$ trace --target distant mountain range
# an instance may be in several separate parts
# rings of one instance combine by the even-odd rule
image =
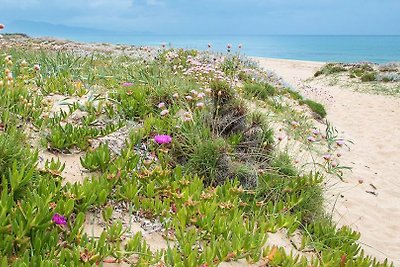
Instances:
[[[23,20],[18,20],[6,24],[5,33],[24,33],[30,36],[55,36],[60,37],[81,36],[79,35],[86,36],[91,35],[95,36],[104,35],[124,35],[128,34],[143,35],[150,35],[155,33],[147,32],[127,32],[111,31],[99,29],[89,28],[83,27],[71,26],[60,24],[55,24],[44,22],[33,21]]]

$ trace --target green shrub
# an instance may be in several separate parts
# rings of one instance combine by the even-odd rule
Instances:
[[[370,72],[363,74],[361,77],[361,81],[363,82],[367,82],[376,81],[376,73],[374,72]]]
[[[307,100],[302,100],[298,103],[303,104],[305,104],[316,114],[321,118],[325,118],[327,114],[325,109],[323,105],[312,100],[306,99]]]
[[[283,91],[283,93],[288,93],[291,97],[292,99],[297,100],[302,100],[303,98],[303,96],[298,92],[288,88],[285,88]]]
[[[226,104],[234,100],[235,96],[235,91],[227,82],[218,80],[213,80],[210,85],[210,87],[212,90],[212,96],[215,108]]]
[[[270,165],[271,169],[276,173],[282,175],[292,177],[297,175],[298,173],[297,169],[295,167],[292,163],[292,161],[290,157],[287,153],[280,153],[274,157]]]
[[[276,88],[269,84],[265,83],[246,83],[244,86],[244,92],[249,96],[255,97],[261,100],[263,100],[268,99],[268,98],[277,94],[277,92]]]
[[[232,168],[231,172],[232,172],[230,176],[233,178],[237,178],[240,182],[240,183],[244,188],[249,189],[256,188],[258,184],[258,178],[257,171],[255,167],[250,165],[251,164],[238,163],[234,163],[236,164],[232,164]]]
[[[193,148],[193,152],[188,159],[187,168],[191,172],[195,173],[200,176],[204,177],[204,181],[208,184],[212,183],[216,178],[218,171],[218,163],[222,153],[224,153],[225,148],[225,144],[224,139],[220,138],[215,140],[214,139],[206,140],[200,142]]]
[[[314,74],[314,77],[317,77],[321,75],[327,75],[347,71],[347,69],[341,65],[337,63],[328,63],[319,70]]]
[[[253,79],[252,78],[250,75],[243,71],[241,71],[240,73],[239,71],[238,77],[241,81],[248,82],[249,82]]]

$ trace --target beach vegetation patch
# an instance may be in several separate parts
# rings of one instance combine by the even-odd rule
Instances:
[[[321,75],[328,75],[343,72],[347,71],[347,69],[341,65],[336,63],[328,63],[319,70],[314,74],[314,77],[317,77]]]
[[[224,262],[237,261],[275,266],[391,266],[365,256],[358,243],[359,234],[346,227],[339,227],[327,219],[323,207],[324,176],[333,170],[341,171],[336,150],[347,145],[330,128],[323,134],[315,128],[313,119],[301,109],[296,110],[283,102],[286,93],[298,101],[305,101],[294,91],[285,91],[281,81],[255,67],[237,54],[220,55],[212,53],[162,47],[152,48],[79,43],[37,39],[11,35],[0,40],[0,128],[0,261],[3,266],[92,266],[110,264],[125,264],[133,266],[217,266]],[[292,138],[309,152],[319,144],[325,145],[323,156],[306,172],[296,159],[298,155],[281,147]],[[296,233],[301,240],[291,251],[309,251],[311,256],[295,256],[282,248],[266,246],[270,233],[279,232],[288,240]],[[83,177],[79,182],[73,182],[66,174],[75,166]],[[250,76],[243,87],[238,76],[241,71]],[[244,97],[250,95],[261,100],[250,104]],[[73,167],[66,159],[75,155],[78,159]],[[61,46],[70,52],[56,52]]]
[[[244,92],[250,96],[257,98],[261,100],[265,100],[277,94],[277,91],[275,87],[269,84],[265,83],[245,83],[243,87]]]
[[[325,118],[327,114],[327,113],[324,106],[321,104],[309,99],[304,99],[306,100],[300,100],[299,102],[300,104],[304,104],[308,106],[319,118]]]

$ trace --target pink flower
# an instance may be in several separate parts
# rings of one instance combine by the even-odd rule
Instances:
[[[172,137],[168,135],[157,135],[155,136],[154,137],[154,141],[159,144],[166,144],[171,143],[172,139]]]
[[[308,136],[307,139],[309,142],[314,142],[317,140],[312,136]]]
[[[179,94],[177,93],[175,93],[171,96],[176,99],[179,98]]]
[[[342,147],[345,143],[345,141],[341,139],[336,141],[337,146]]]
[[[160,109],[165,107],[165,103],[164,102],[160,102],[158,105],[158,109],[159,107]]]
[[[0,30],[3,30],[5,27],[3,24],[0,24]]]
[[[211,48],[211,44],[209,42],[208,47],[209,48]]]
[[[324,160],[329,161],[332,159],[332,155],[330,154],[325,154],[322,156]]]
[[[238,47],[240,50],[242,48],[242,44],[239,44]]]
[[[198,102],[196,105],[196,107],[201,108],[202,108],[206,105],[202,102]]]
[[[314,135],[319,135],[319,133],[320,133],[318,129],[313,129],[312,132]]]
[[[192,120],[192,114],[189,112],[184,112],[182,119],[184,122],[188,122]]]
[[[165,116],[169,114],[169,111],[166,109],[165,109],[161,111],[160,114],[161,116]]]
[[[55,213],[52,218],[52,220],[56,225],[60,225],[65,226],[67,225],[67,221],[65,217],[57,213]]]
[[[34,66],[34,70],[36,71],[40,71],[40,65],[36,64]]]
[[[186,98],[185,96],[186,100],[191,101],[193,99],[192,96],[186,96]]]
[[[203,99],[205,97],[205,93],[199,93],[197,96],[198,99]]]
[[[121,84],[123,85],[122,86],[126,87],[133,86],[133,83],[131,82],[125,82]]]
[[[231,49],[232,45],[231,44],[227,44],[227,49]]]

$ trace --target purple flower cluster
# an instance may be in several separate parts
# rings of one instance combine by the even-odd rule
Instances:
[[[63,216],[57,213],[55,213],[52,218],[52,220],[56,225],[60,225],[65,226],[67,225],[67,219]]]
[[[154,137],[154,141],[159,144],[164,144],[171,143],[172,139],[172,137],[168,135],[157,135]]]

